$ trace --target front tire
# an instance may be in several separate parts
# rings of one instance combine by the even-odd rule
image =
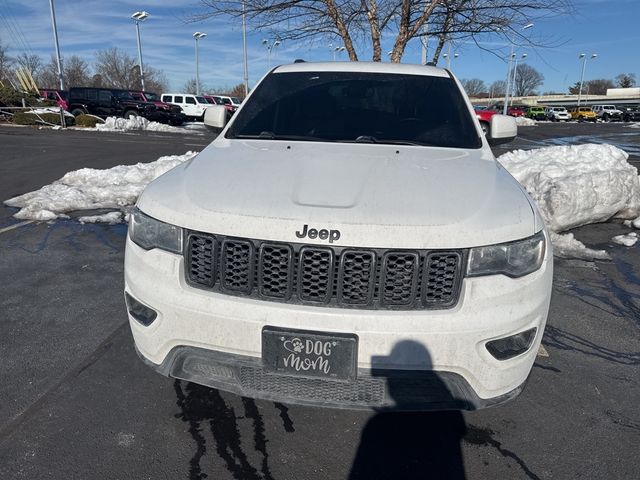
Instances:
[[[80,115],[82,115],[86,113],[85,111],[79,108],[76,108],[72,110],[71,113],[74,117],[76,117]]]
[[[125,111],[124,118],[131,119],[139,116],[138,112],[134,110],[130,110],[126,112]]]

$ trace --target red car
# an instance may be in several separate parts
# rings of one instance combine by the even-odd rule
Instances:
[[[153,103],[157,108],[159,112],[163,114],[162,119],[162,123],[168,123],[171,125],[181,125],[186,121],[186,117],[179,106],[166,103],[161,101],[159,96],[155,93],[139,91],[130,91],[131,96],[137,101]]]
[[[507,109],[507,115],[515,117],[522,117],[526,115],[526,107],[520,106],[509,106]],[[497,113],[502,113],[504,106],[499,104],[497,104],[490,107],[489,108]]]
[[[495,114],[499,113],[498,111],[489,109],[475,109],[476,116],[480,123],[482,130],[485,135],[488,133],[491,119]]]
[[[224,99],[217,95],[202,95],[208,102],[212,104],[223,105],[227,110],[229,114],[233,114],[238,108],[229,102],[225,102]]]

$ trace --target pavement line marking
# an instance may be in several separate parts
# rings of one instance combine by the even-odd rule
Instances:
[[[537,356],[544,357],[548,357],[550,356],[548,352],[542,344],[541,343],[537,353]]]
[[[0,234],[7,232],[26,225],[30,224],[34,222],[34,220],[29,220],[21,222],[20,222],[11,226],[0,229]]]

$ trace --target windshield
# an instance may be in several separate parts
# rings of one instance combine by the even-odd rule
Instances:
[[[198,96],[196,98],[198,103],[203,104],[209,104],[209,103],[204,97]]]
[[[145,95],[147,99],[149,102],[160,101],[160,97],[157,94],[149,92],[145,92]]]
[[[226,138],[255,138],[318,141],[406,144],[461,148],[481,148],[481,142],[463,96],[452,79],[428,76],[350,72],[297,72],[293,73],[272,73],[261,83],[229,129]]]
[[[231,102],[234,104],[238,104],[238,105],[242,102],[236,97],[229,97],[231,98]]]

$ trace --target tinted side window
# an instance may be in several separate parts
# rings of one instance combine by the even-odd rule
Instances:
[[[91,89],[87,90],[87,99],[91,101],[96,101],[97,99],[97,91],[94,89]]]
[[[195,105],[196,103],[196,102],[195,98],[191,97],[186,97],[186,99],[185,99],[187,104],[191,104]]]
[[[181,96],[175,96],[174,99],[174,103],[183,103],[183,97]]]
[[[162,97],[162,101],[165,102],[171,103],[172,101],[172,96],[168,95],[163,95]]]
[[[99,102],[102,104],[109,104],[111,101],[112,95],[111,97],[111,92],[107,91],[99,91]]]

